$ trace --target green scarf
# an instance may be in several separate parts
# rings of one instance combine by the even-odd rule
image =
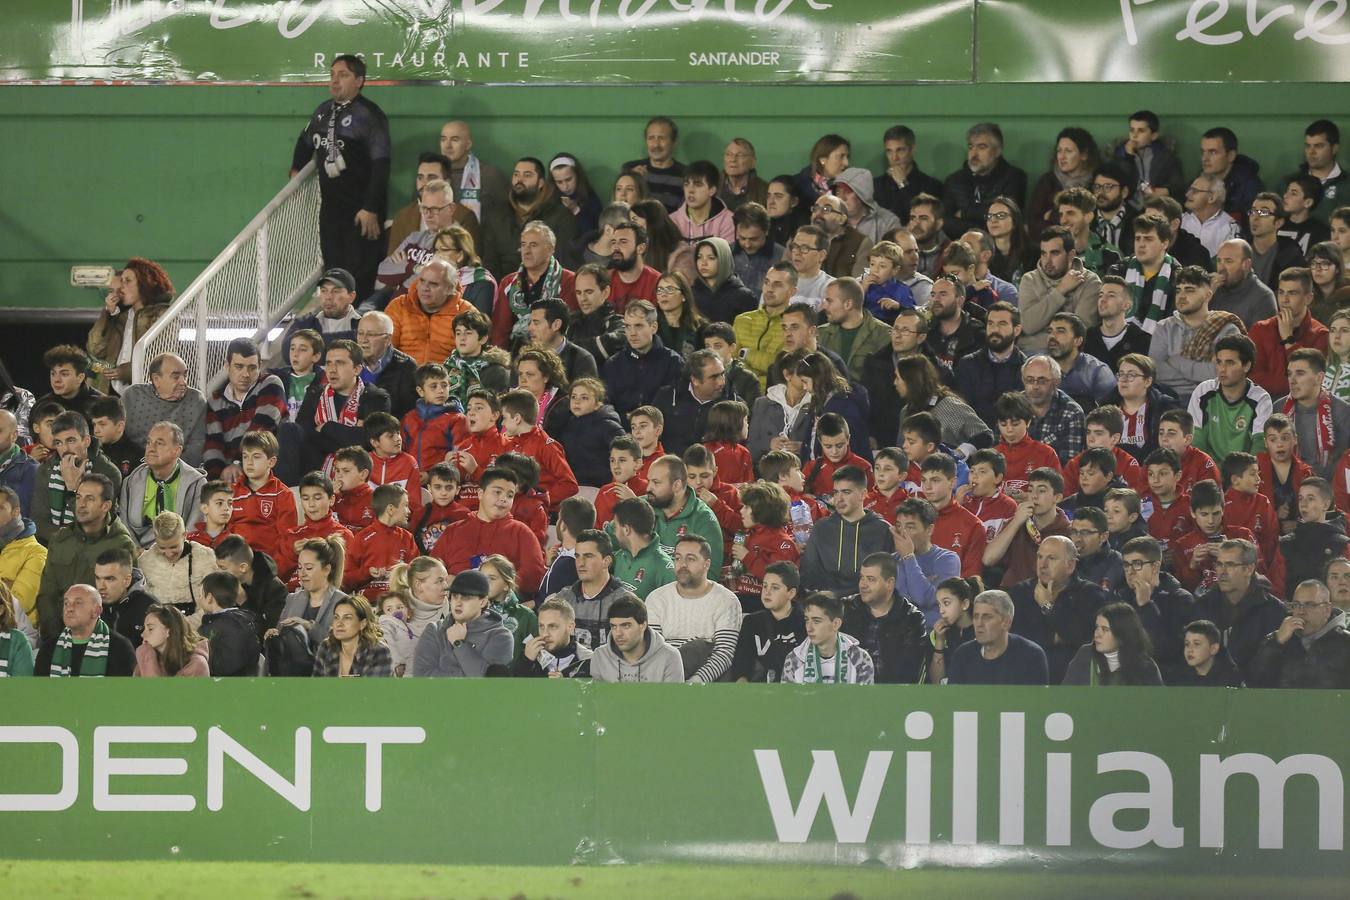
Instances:
[[[493,363],[483,354],[473,358],[463,358],[456,349],[446,361],[449,378],[450,397],[458,399],[461,407],[467,407],[467,394],[481,384],[482,370]]]
[[[523,265],[506,289],[506,298],[515,323],[511,335],[513,341],[517,339],[524,340],[527,335],[530,302],[526,297],[524,286],[528,278]],[[562,299],[561,285],[563,268],[556,257],[551,257],[546,271],[541,279],[542,287],[536,299]]]
[[[0,677],[9,677],[9,662],[11,651],[11,642],[17,634],[19,640],[28,640],[22,634],[16,630],[12,630],[6,632],[0,633]]]
[[[1170,306],[1171,280],[1177,260],[1166,254],[1162,260],[1151,291],[1148,295],[1144,294],[1146,279],[1141,265],[1134,256],[1128,260],[1125,281],[1132,297],[1132,310],[1130,316],[1147,332],[1152,334],[1158,323],[1171,314]]]
[[[49,501],[49,514],[51,523],[56,529],[75,522],[73,503],[75,492],[68,489],[61,472],[61,456],[54,454],[48,458],[52,461],[47,482]],[[87,459],[83,471],[87,473],[92,471],[92,457]]]
[[[109,628],[103,620],[99,619],[95,624],[94,630],[87,643],[81,667],[80,677],[104,677],[106,671],[111,640]],[[50,677],[72,677],[71,662],[73,642],[69,628],[64,628],[59,637],[51,659]]]
[[[818,649],[814,643],[808,643],[807,651],[803,671],[803,683],[814,684],[823,682],[821,659]],[[841,633],[836,635],[835,652],[835,670],[834,681],[829,683],[840,684],[847,683],[851,670],[851,666],[845,653],[845,648]]]

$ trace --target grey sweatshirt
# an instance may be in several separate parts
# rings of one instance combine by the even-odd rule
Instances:
[[[1186,324],[1178,313],[1174,312],[1170,317],[1158,323],[1152,336],[1149,353],[1155,364],[1157,371],[1156,380],[1174,390],[1180,398],[1189,398],[1200,382],[1217,377],[1214,360],[1199,361],[1186,358],[1181,354],[1185,344],[1193,335],[1196,329]],[[1235,325],[1229,324],[1223,327],[1216,336],[1215,340],[1240,333]]]
[[[684,683],[684,668],[681,654],[667,643],[661,633],[649,627],[646,631],[647,649],[637,662],[630,664],[613,644],[612,639],[596,649],[591,661],[592,680],[603,682],[645,683]]]
[[[451,645],[446,636],[446,630],[454,624],[448,616],[425,630],[418,640],[415,653],[413,673],[417,677],[484,677],[492,666],[509,667],[513,658],[514,646],[512,635],[504,626],[502,616],[489,608],[480,616],[469,623],[465,639],[456,645]]]
[[[145,445],[150,428],[162,421],[169,421],[179,425],[184,432],[185,440],[182,459],[191,466],[200,467],[204,450],[205,422],[207,404],[201,393],[196,388],[188,388],[183,398],[178,401],[166,401],[159,398],[152,384],[133,384],[122,396],[126,417],[126,436],[140,447]]]
[[[1214,292],[1209,305],[1211,310],[1231,312],[1239,317],[1249,329],[1257,322],[1275,315],[1277,311],[1275,296],[1269,287],[1251,273],[1235,287],[1222,286]]]

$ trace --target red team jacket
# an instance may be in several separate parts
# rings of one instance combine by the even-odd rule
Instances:
[[[895,525],[898,508],[909,496],[903,485],[899,485],[889,498],[875,487],[868,491],[865,500],[865,508],[876,513],[887,521],[890,525]]]
[[[1280,526],[1272,501],[1262,493],[1245,494],[1230,488],[1225,494],[1224,520],[1234,525],[1247,528],[1255,537],[1263,559],[1273,561],[1279,553]],[[1282,581],[1276,587],[1283,589]]]
[[[476,509],[477,493],[476,485],[484,470],[489,467],[496,457],[508,450],[508,439],[495,426],[482,432],[468,434],[456,449],[468,451],[476,460],[477,466],[471,475],[457,466],[462,482],[460,499],[465,502],[468,498],[464,497],[464,488],[471,483],[475,485],[472,499]]]
[[[793,538],[791,526],[772,528],[758,524],[748,532],[745,543],[748,552],[743,562],[744,570],[737,578],[733,591],[738,594],[759,596],[768,565],[780,561],[798,563],[800,552]]]
[[[1204,451],[1192,446],[1188,448],[1186,452],[1181,459],[1181,471],[1178,477],[1178,490],[1183,493],[1189,493],[1190,488],[1197,482],[1201,480],[1213,480],[1222,487],[1222,482],[1220,472],[1214,460]]]
[[[1225,524],[1223,535],[1219,537],[1208,536],[1194,527],[1175,541],[1174,548],[1176,564],[1174,573],[1183,586],[1194,594],[1216,584],[1215,556],[1211,556],[1197,564],[1193,559],[1194,550],[1200,545],[1224,539],[1244,539],[1256,543],[1254,536],[1246,527]],[[1277,583],[1272,580],[1277,596],[1283,594],[1283,578]],[[1258,571],[1267,573],[1265,558],[1261,556],[1258,562]]]
[[[388,459],[372,452],[372,467],[370,481],[373,486],[379,486],[387,484],[398,484],[404,487],[408,494],[412,514],[410,520],[415,520],[420,514],[423,504],[420,469],[416,459],[408,453],[402,452]]]
[[[840,462],[833,462],[822,455],[809,461],[803,468],[805,492],[819,496],[831,495],[833,489],[832,480],[834,472],[838,469],[849,465],[859,467],[866,474],[868,489],[873,487],[872,465],[850,450]]]
[[[1001,490],[988,497],[981,497],[969,492],[962,502],[962,506],[971,512],[984,524],[986,532],[986,542],[993,540],[1016,512],[1018,503]]]
[[[600,489],[595,501],[596,517],[596,528],[603,528],[613,517],[613,508],[619,501],[615,492],[616,482],[611,482]],[[625,486],[631,490],[636,496],[641,497],[645,495],[647,490],[647,481],[641,474],[636,474],[633,478],[626,482]]]
[[[344,573],[344,588],[349,591],[358,590],[370,600],[389,590],[388,576],[372,579],[369,569],[374,568],[388,569],[401,562],[409,562],[419,555],[411,534],[404,528],[388,525],[376,520],[357,534],[349,546],[349,551]]]
[[[1159,541],[1165,553],[1174,546],[1175,542],[1189,532],[1196,528],[1192,517],[1188,493],[1179,493],[1177,498],[1166,510],[1153,492],[1149,492],[1141,497],[1141,510],[1146,513],[1145,518],[1147,522],[1149,535]],[[1174,560],[1179,566],[1179,558],[1174,555]]]
[[[342,525],[354,532],[362,530],[374,520],[371,508],[371,496],[373,489],[368,481],[347,492],[336,491],[332,511]]]
[[[241,479],[235,486],[230,530],[244,538],[255,551],[265,552],[275,561],[287,532],[297,525],[297,510],[295,496],[274,474],[259,490],[251,489],[246,479]]]
[[[931,540],[934,545],[953,551],[961,558],[961,573],[964,578],[982,574],[983,568],[982,557],[987,544],[985,524],[967,509],[953,502],[948,502],[938,513]]]
[[[416,543],[423,554],[428,554],[449,525],[472,515],[472,510],[456,500],[447,506],[440,506],[434,503],[427,505],[417,519],[410,519],[411,529]]]
[[[1128,486],[1141,495],[1149,489],[1146,472],[1134,456],[1118,446],[1112,449],[1116,464],[1116,475],[1120,476]],[[1064,467],[1062,472],[1065,484],[1064,493],[1066,497],[1076,493],[1079,489],[1078,473],[1081,463],[1082,453],[1070,460]]]
[[[549,511],[546,496],[540,491],[534,490],[527,493],[518,492],[513,502],[512,516],[527,525],[535,535],[541,546],[545,545],[549,518]]]
[[[665,455],[666,451],[659,441],[653,453],[644,456],[637,475],[646,481],[648,477],[648,473],[651,466],[655,461]]]
[[[539,463],[540,469],[539,489],[546,497],[550,510],[556,510],[561,501],[576,494],[579,488],[577,480],[566,458],[565,452],[561,444],[549,436],[540,428],[535,428],[514,438],[507,438],[507,450],[532,457]]]
[[[1268,453],[1262,452],[1257,457],[1261,480],[1260,492],[1275,504],[1275,487],[1277,480],[1272,461]],[[1296,499],[1299,487],[1304,479],[1313,475],[1311,467],[1298,456],[1296,451],[1292,457],[1289,478],[1289,484],[1292,494]],[[1344,457],[1337,468],[1333,482],[1333,492],[1337,499],[1337,506],[1340,507],[1340,497],[1345,493],[1345,476],[1341,474],[1345,462]],[[1295,499],[1293,513],[1297,520],[1297,503]]]
[[[755,481],[752,461],[748,448],[741,444],[723,441],[712,441],[704,445],[713,455],[716,461],[718,479],[728,484],[736,485]]]
[[[201,521],[197,528],[185,535],[186,540],[214,549],[227,537],[234,533],[229,526],[217,535],[213,537],[207,533],[205,522]]]
[[[1026,490],[1028,473],[1037,468],[1047,467],[1062,471],[1056,452],[1049,445],[1028,436],[1014,445],[1001,442],[993,448],[1004,456],[1006,465],[1003,486],[1004,490],[1022,492]],[[1066,486],[1065,495],[1072,493]]]
[[[460,412],[451,409],[429,419],[424,419],[418,409],[414,408],[403,417],[402,424],[403,446],[417,461],[420,469],[424,471],[434,465],[444,462],[447,453],[463,444],[469,434],[466,417]]]
[[[298,563],[298,555],[294,548],[294,542],[314,538],[326,538],[334,534],[341,536],[348,555],[354,546],[354,535],[352,531],[341,524],[334,513],[330,513],[328,518],[317,521],[307,520],[299,527],[289,531],[283,540],[276,561],[279,578],[294,590],[298,585],[298,580],[295,576]]]
[[[503,555],[516,565],[518,583],[522,594],[532,594],[537,589],[545,571],[544,555],[539,543],[528,526],[509,516],[493,522],[485,522],[477,514],[449,525],[430,553],[446,565],[448,571],[456,574],[467,569],[476,569],[482,559],[495,553]]]

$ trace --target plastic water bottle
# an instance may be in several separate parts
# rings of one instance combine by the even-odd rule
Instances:
[[[733,578],[742,575],[745,571],[745,567],[743,561],[733,558],[729,567],[730,574]],[[737,531],[733,538],[733,544],[737,546],[744,546],[747,539],[747,535],[745,531]]]
[[[795,542],[803,545],[810,537],[813,524],[813,520],[810,508],[806,502],[799,499],[792,502],[790,509],[790,515]]]

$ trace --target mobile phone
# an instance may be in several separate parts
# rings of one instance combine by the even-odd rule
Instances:
[[[1071,270],[1080,274],[1085,271],[1085,265],[1083,261],[1080,257],[1075,257],[1071,263]]]

